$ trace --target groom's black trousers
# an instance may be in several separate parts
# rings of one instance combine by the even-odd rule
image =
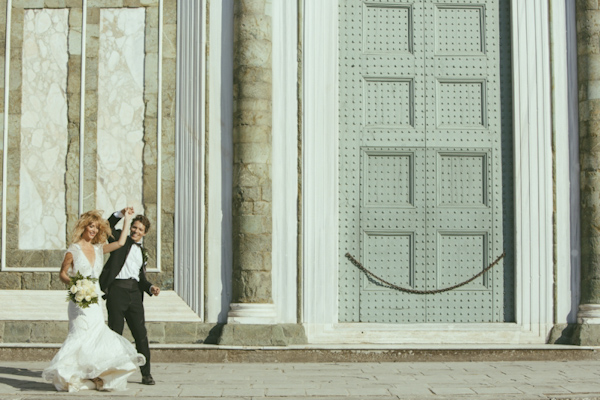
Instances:
[[[106,304],[108,315],[108,324],[110,328],[118,334],[122,335],[124,327],[124,321],[126,321],[135,341],[137,351],[145,356],[146,360],[146,364],[140,367],[141,372],[143,376],[150,375],[150,354],[149,345],[145,323],[144,309],[142,300],[143,294],[138,287],[137,281],[133,279],[115,280],[111,286],[107,295]]]

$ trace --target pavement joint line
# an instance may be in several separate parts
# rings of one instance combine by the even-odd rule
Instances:
[[[526,344],[512,345],[508,344],[504,345],[491,344],[487,345],[477,344],[446,345],[434,344],[334,344],[336,345],[322,344],[290,345],[284,346],[238,346],[232,345],[198,344],[158,343],[150,343],[150,348],[163,349],[210,349],[233,350],[291,350],[375,350],[402,350],[435,351],[448,351],[496,350],[500,351],[521,350],[519,351],[531,350],[552,350],[557,351],[561,350],[576,351],[600,351],[600,346],[580,346],[548,344]],[[60,347],[63,343],[0,343],[0,347],[32,347],[30,348]]]

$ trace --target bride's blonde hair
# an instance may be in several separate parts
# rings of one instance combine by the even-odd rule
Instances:
[[[108,221],[103,218],[100,211],[96,210],[92,210],[82,214],[76,224],[71,239],[71,243],[75,243],[80,240],[86,228],[95,222],[98,228],[98,232],[91,242],[92,244],[103,243],[107,241],[108,237],[112,237],[110,225],[109,225]]]

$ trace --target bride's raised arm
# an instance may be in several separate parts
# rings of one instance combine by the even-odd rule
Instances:
[[[125,209],[125,219],[122,231],[121,232],[118,241],[106,244],[103,247],[103,253],[105,254],[111,252],[120,248],[124,245],[129,234],[130,228],[130,224],[134,213],[133,208],[129,207]]]

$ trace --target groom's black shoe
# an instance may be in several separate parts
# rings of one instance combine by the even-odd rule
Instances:
[[[151,375],[147,375],[142,377],[142,384],[149,385],[155,385],[155,382],[152,376]]]

